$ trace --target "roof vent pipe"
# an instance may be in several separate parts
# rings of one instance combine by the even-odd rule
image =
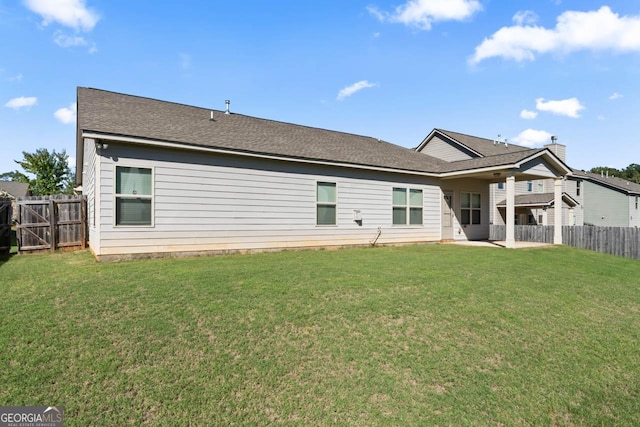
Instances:
[[[558,143],[557,142],[558,137],[556,136],[551,136],[551,142],[554,144]]]
[[[504,142],[505,144],[505,148],[508,148],[508,140],[506,137]]]
[[[230,100],[225,100],[226,110],[225,109],[225,114],[230,114],[230,109],[229,111],[230,104]]]

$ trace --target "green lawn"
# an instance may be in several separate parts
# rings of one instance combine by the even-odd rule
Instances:
[[[0,405],[64,405],[66,425],[264,425],[276,423],[291,425],[505,425],[640,425],[640,262],[566,247],[513,250],[443,245],[327,251],[306,251],[202,258],[150,260],[99,264],[86,252],[15,256],[0,260],[2,300],[0,307]]]

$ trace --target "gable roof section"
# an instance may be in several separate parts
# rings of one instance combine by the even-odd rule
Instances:
[[[640,195],[640,184],[628,181],[622,178],[609,176],[610,177],[603,176],[595,173],[573,170],[574,177],[580,179],[584,179],[626,194],[635,195]]]
[[[520,146],[511,144],[506,144],[502,142],[497,143],[493,140],[464,134],[436,128],[431,132],[415,150],[420,152],[428,142],[436,135],[440,135],[456,145],[462,147],[465,151],[469,151],[480,157],[500,155],[531,150],[530,148]]]
[[[3,190],[7,193],[16,198],[28,196],[29,188],[29,184],[20,182],[8,181],[0,181],[0,190]]]
[[[515,207],[549,207],[554,205],[554,193],[527,193],[529,194],[515,195]],[[569,207],[574,207],[578,205],[578,202],[565,192],[561,195],[563,200]],[[506,207],[506,199],[495,205],[498,207]]]
[[[78,153],[82,153],[82,132],[103,135],[107,140],[109,136],[123,136],[190,146],[204,147],[232,152],[276,156],[287,158],[319,161],[400,170],[410,172],[437,173],[446,162],[430,156],[416,156],[414,151],[374,138],[269,120],[180,104],[89,88],[78,88],[78,139],[77,143]],[[81,156],[77,154],[78,170],[82,170]],[[214,120],[209,120],[213,110]]]

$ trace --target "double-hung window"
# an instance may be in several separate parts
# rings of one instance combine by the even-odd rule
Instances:
[[[394,187],[393,190],[392,202],[393,204],[392,209],[393,225],[423,225],[423,193],[421,189],[413,189]]]
[[[481,195],[478,193],[461,193],[461,224],[465,225],[480,224],[481,222]]]
[[[115,173],[115,225],[120,226],[146,226],[153,225],[153,172],[151,168],[147,168],[123,166],[116,166]]]
[[[336,225],[336,212],[337,200],[336,183],[322,182],[317,182],[317,197],[316,201],[317,221],[317,225]]]
[[[527,192],[532,192],[533,190],[533,182],[531,181],[527,181]]]

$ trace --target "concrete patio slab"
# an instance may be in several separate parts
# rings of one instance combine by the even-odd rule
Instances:
[[[506,247],[506,241],[450,241],[442,243],[446,244],[451,244],[467,246],[488,247]],[[549,243],[528,242],[524,242],[517,241],[515,244],[517,249],[538,247],[553,246],[553,244]]]

